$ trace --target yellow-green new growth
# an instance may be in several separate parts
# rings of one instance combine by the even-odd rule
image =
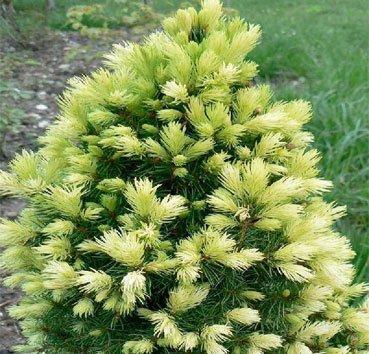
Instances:
[[[368,293],[367,284],[352,284],[355,272],[351,263],[354,254],[346,238],[335,231],[333,222],[345,214],[345,208],[324,201],[323,195],[333,186],[319,176],[317,164],[322,156],[310,146],[314,137],[302,128],[311,118],[311,106],[305,101],[279,102],[274,100],[270,87],[253,83],[258,67],[246,57],[259,41],[260,28],[239,18],[227,19],[218,0],[204,0],[199,11],[193,8],[181,10],[164,21],[163,30],[147,37],[142,44],[128,43],[116,46],[106,57],[106,66],[87,77],[73,79],[60,101],[60,115],[40,140],[42,149],[35,153],[21,152],[11,163],[7,172],[0,170],[0,194],[27,199],[27,206],[16,221],[0,219],[0,246],[5,247],[0,259],[0,265],[12,273],[4,280],[7,286],[20,286],[24,292],[22,300],[10,309],[11,315],[20,320],[27,343],[16,347],[17,351],[27,353],[106,353],[145,354],[157,353],[254,354],[266,353],[307,354],[363,354],[369,350],[369,301],[354,300]]]

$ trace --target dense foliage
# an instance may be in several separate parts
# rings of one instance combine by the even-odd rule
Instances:
[[[144,26],[149,28],[153,28],[158,25],[161,17],[159,13],[155,12],[152,6],[146,4],[140,0],[111,0],[103,4],[97,3],[89,5],[76,5],[69,8],[67,12],[67,27],[81,32],[81,34],[91,37],[97,37],[106,32],[108,28],[129,27],[137,27]]]
[[[319,152],[308,147],[314,138],[301,128],[311,117],[310,105],[303,101],[273,102],[269,86],[252,84],[258,67],[244,58],[259,40],[260,27],[246,24],[239,18],[229,20],[222,18],[222,9],[217,0],[204,0],[201,11],[188,8],[163,21],[164,32],[153,33],[141,44],[118,45],[107,57],[107,66],[88,77],[74,79],[61,100],[61,115],[41,140],[42,148],[36,153],[23,152],[12,161],[9,172],[0,172],[0,189],[3,194],[26,198],[28,205],[16,221],[2,220],[0,226],[0,243],[6,248],[1,257],[2,265],[13,273],[5,280],[8,286],[21,286],[24,292],[22,301],[11,309],[11,314],[19,320],[29,343],[16,349],[21,352],[70,353],[165,353],[188,352],[214,354],[231,353],[325,353],[330,354],[367,353],[369,341],[369,300],[354,308],[350,301],[369,291],[365,284],[352,284],[354,270],[350,262],[354,255],[346,239],[331,228],[346,209],[324,201],[321,196],[332,184],[318,177]]]

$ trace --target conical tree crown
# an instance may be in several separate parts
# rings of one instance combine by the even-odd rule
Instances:
[[[117,45],[112,53],[106,56],[106,67],[87,77],[73,79],[60,102],[61,114],[41,140],[42,148],[36,153],[23,152],[10,163],[10,171],[0,173],[0,189],[3,194],[26,198],[28,205],[17,221],[1,220],[0,243],[6,248],[1,257],[3,266],[13,273],[5,280],[8,286],[20,286],[25,293],[21,302],[10,313],[19,320],[29,343],[16,349],[21,352],[68,353],[229,353],[325,353],[330,354],[367,353],[369,338],[369,301],[354,309],[349,302],[369,290],[364,284],[351,285],[354,271],[350,261],[354,254],[345,238],[332,229],[333,222],[344,214],[345,208],[324,202],[321,195],[332,185],[318,176],[319,152],[308,147],[314,138],[302,128],[311,118],[311,106],[305,101],[274,102],[269,86],[253,84],[258,65],[247,60],[247,55],[259,41],[260,29],[238,18],[227,19],[222,16],[222,5],[216,0],[204,0],[199,12],[192,8],[180,11],[163,22],[164,31],[152,34],[140,44]]]

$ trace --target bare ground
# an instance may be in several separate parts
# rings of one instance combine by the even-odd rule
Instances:
[[[129,40],[138,41],[146,30],[136,34],[129,30],[122,29],[111,32],[96,39],[90,39],[73,32],[56,32],[46,31],[38,34],[38,38],[33,38],[32,49],[19,49],[0,39],[0,82],[10,89],[0,92],[0,121],[11,109],[15,108],[21,113],[17,130],[11,123],[0,136],[0,169],[6,169],[7,164],[15,154],[23,149],[35,149],[37,145],[37,139],[43,132],[57,114],[57,98],[66,86],[67,80],[73,76],[86,74],[101,65],[103,54],[110,50],[112,44]],[[16,344],[22,343],[23,339],[19,329],[17,323],[8,316],[7,308],[18,301],[21,295],[19,289],[12,290],[1,286],[1,280],[6,276],[5,272],[0,270],[0,354],[12,353],[11,347]],[[24,205],[23,201],[0,197],[0,217],[15,218]]]

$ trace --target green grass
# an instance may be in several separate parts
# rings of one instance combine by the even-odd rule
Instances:
[[[273,86],[278,99],[304,98],[312,102],[314,109],[314,118],[308,127],[316,136],[316,146],[322,153],[322,175],[334,181],[335,187],[329,198],[348,206],[348,215],[338,225],[339,230],[350,238],[357,253],[356,263],[358,270],[358,280],[369,280],[368,264],[369,248],[369,105],[367,100],[369,96],[368,53],[369,42],[366,37],[369,32],[367,4],[367,0],[262,0],[228,0],[227,4],[238,9],[249,22],[261,24],[263,31],[263,40],[251,56],[260,66],[260,80],[270,82]],[[66,9],[70,6],[105,1],[79,1],[66,0],[58,2],[57,10],[49,17],[48,22],[52,28],[64,28]],[[38,19],[43,17],[39,14],[44,2],[40,0],[15,0],[16,8],[22,13],[34,14]],[[154,7],[159,11],[166,12],[174,9],[183,1],[153,0]],[[32,22],[31,14],[27,21]]]
[[[67,28],[66,23],[66,13],[69,8],[76,5],[87,5],[97,3],[104,3],[107,1],[96,0],[98,1],[88,0],[67,0],[55,1],[56,8],[46,16],[44,8],[45,8],[45,0],[14,0],[14,7],[18,14],[18,22],[21,27],[26,30],[34,30],[46,24],[52,29],[63,30]]]
[[[114,22],[116,15],[122,13],[125,9],[129,10],[135,2],[144,2],[141,0],[126,0],[127,5],[115,0],[55,0],[55,9],[46,16],[45,9],[45,0],[14,0],[14,5],[16,10],[19,15],[18,18],[19,25],[25,30],[33,30],[37,27],[44,26],[46,23],[50,28],[58,30],[68,30],[66,14],[69,8],[76,5],[86,5],[99,4],[103,5],[107,4],[107,8],[111,10],[112,16],[109,18]],[[168,1],[163,1],[153,1],[153,3],[160,3],[164,4]],[[98,27],[98,23],[94,25]]]

